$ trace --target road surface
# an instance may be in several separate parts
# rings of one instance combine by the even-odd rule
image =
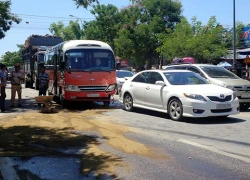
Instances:
[[[60,109],[58,113],[52,114],[43,114],[38,111],[34,99],[37,94],[35,90],[23,88],[24,108],[9,109],[6,113],[1,113],[0,120],[1,136],[0,151],[1,155],[0,162],[1,179],[49,179],[53,180],[80,179],[122,179],[136,180],[141,179],[214,179],[246,179],[250,179],[250,112],[242,112],[238,115],[230,117],[224,120],[216,118],[190,119],[180,122],[170,120],[166,114],[138,109],[133,112],[125,112],[118,100],[108,108],[104,108],[101,103],[94,103],[89,105],[79,104],[73,105],[67,109]],[[6,95],[10,97],[9,88]]]

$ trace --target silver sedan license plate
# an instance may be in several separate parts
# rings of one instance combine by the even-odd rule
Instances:
[[[231,104],[217,104],[216,108],[219,109],[227,109],[231,108]]]
[[[87,94],[87,97],[100,97],[100,94]]]

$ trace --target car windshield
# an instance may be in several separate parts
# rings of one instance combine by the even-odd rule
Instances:
[[[117,71],[116,73],[116,77],[120,78],[131,77],[133,76],[133,73],[129,71]]]
[[[228,70],[222,67],[212,66],[200,66],[200,67],[209,77],[214,78],[227,78],[234,79],[238,79],[240,78]]]
[[[164,74],[168,81],[171,85],[192,85],[205,84],[209,84],[205,79],[195,73],[191,72],[165,72]]]
[[[72,71],[114,71],[115,69],[115,59],[112,51],[108,50],[92,49],[78,49],[74,50],[70,50],[65,53],[66,64],[66,68],[68,68]]]

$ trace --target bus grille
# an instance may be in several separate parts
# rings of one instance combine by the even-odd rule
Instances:
[[[78,86],[78,88],[82,91],[93,91],[91,92],[96,91],[105,91],[107,88],[107,86]]]

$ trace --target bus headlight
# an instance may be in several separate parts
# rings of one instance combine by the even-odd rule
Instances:
[[[115,90],[117,85],[115,84],[108,86],[108,89],[107,87],[106,92],[114,91]]]
[[[71,85],[66,85],[65,88],[66,91],[78,92],[82,91],[77,87],[79,86]]]

